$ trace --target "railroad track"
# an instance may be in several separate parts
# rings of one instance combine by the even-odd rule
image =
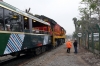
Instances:
[[[24,55],[19,57],[15,57],[9,58],[5,60],[0,61],[0,66],[20,66],[26,63],[32,61],[30,60],[35,59],[45,54],[46,53],[48,53],[46,52],[44,53],[43,53],[39,55],[32,55],[34,56],[30,55]]]
[[[11,57],[13,58],[4,59],[6,60],[1,60],[0,63],[1,64],[8,61],[13,59],[17,57]],[[1,66],[1,65],[0,64],[0,66]]]
[[[18,66],[19,63],[20,65],[20,63],[25,61],[29,58],[25,55],[21,55],[20,57],[13,57],[3,60],[0,61],[0,66]]]
[[[32,55],[23,55],[19,57],[13,57],[0,61],[0,66],[22,66],[23,64],[30,62],[32,60],[44,55],[46,53],[52,52],[52,50],[56,49],[56,48],[53,49],[45,52],[43,53],[38,55],[34,55],[32,56]],[[58,48],[58,47],[57,47]]]

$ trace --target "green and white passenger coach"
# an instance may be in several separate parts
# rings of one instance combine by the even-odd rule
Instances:
[[[48,28],[49,25],[50,27],[50,24],[32,15],[20,10],[17,8],[6,3],[2,1],[0,1],[0,56],[8,55],[19,56],[19,55],[25,53],[23,54],[29,53],[33,53],[35,52],[36,54],[40,54],[40,53],[45,51],[48,45],[49,48],[51,42],[51,38],[49,33],[47,29],[47,31],[42,31],[36,30],[33,28],[38,27],[42,28],[40,27],[44,26]]]

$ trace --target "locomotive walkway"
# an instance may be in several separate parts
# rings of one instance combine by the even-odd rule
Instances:
[[[29,62],[24,63],[23,65],[18,65],[21,66],[100,66],[100,60],[99,56],[97,56],[92,53],[88,51],[83,48],[78,48],[78,54],[74,54],[73,51],[74,53],[74,48],[71,49],[71,53],[69,54],[70,53],[66,53],[66,51],[65,44],[64,44],[60,46],[55,49],[54,49],[49,52],[45,53],[45,54],[34,59],[29,61]]]

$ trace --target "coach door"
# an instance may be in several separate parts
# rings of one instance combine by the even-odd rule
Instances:
[[[32,19],[28,18],[29,17],[24,16],[24,31],[28,33],[31,33],[32,31]]]

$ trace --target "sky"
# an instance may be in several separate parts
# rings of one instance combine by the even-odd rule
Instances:
[[[34,14],[43,15],[48,17],[54,20],[66,30],[66,34],[71,34],[69,35],[73,34],[73,33],[75,30],[74,24],[72,19],[75,17],[78,17],[79,15],[78,7],[81,5],[79,4],[81,0],[3,0],[3,1],[16,7],[20,9],[21,10],[25,11],[25,9],[31,8],[30,12]]]

